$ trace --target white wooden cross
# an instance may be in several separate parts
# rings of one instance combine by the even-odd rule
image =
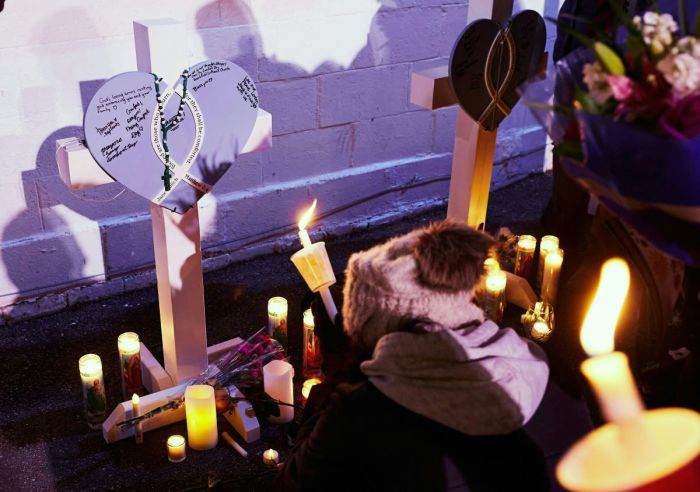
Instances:
[[[151,214],[164,359],[164,369],[145,345],[141,343],[141,360],[144,385],[151,393],[141,399],[141,411],[146,412],[166,402],[183,389],[178,385],[203,373],[210,361],[241,342],[240,337],[207,348],[199,211],[196,205],[182,216],[152,203],[150,207]],[[133,22],[137,65],[138,71],[159,73],[165,80],[176,80],[182,69],[188,65],[181,55],[188,52],[187,39],[184,24],[168,18]],[[75,139],[57,140],[59,175],[71,189],[88,188],[113,181],[94,160],[87,148]],[[241,153],[265,150],[271,148],[272,130],[272,116],[260,108],[255,127]],[[115,424],[127,418],[131,408],[130,401],[119,404],[102,426],[104,436],[108,443],[134,434],[133,430],[122,432]],[[259,435],[256,418],[248,411],[249,405],[244,402],[237,407],[231,419],[238,432],[248,441]],[[164,413],[150,419],[144,425],[144,431],[156,428],[184,418],[184,411]]]
[[[485,228],[486,215],[490,190],[497,132],[485,130],[462,109],[458,106],[449,195],[447,217],[481,230]],[[448,78],[448,65],[411,73],[411,103],[433,110],[457,104],[457,98],[450,86]],[[511,16],[514,0],[473,0],[468,3],[467,24],[482,18],[490,18],[504,24]],[[507,284],[507,292],[508,300],[526,309],[536,301],[536,296],[525,279],[509,274]],[[541,64],[546,64],[547,56],[545,52]]]

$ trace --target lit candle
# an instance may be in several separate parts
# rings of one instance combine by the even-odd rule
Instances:
[[[521,321],[528,337],[539,342],[544,342],[548,340],[554,329],[554,310],[550,304],[543,302],[536,302],[534,306],[530,307],[526,313],[521,316]]]
[[[569,490],[586,491],[633,491],[700,490],[700,416],[697,412],[683,408],[664,408],[645,411],[624,353],[614,352],[614,331],[631,282],[627,264],[621,259],[607,260],[603,266],[597,291],[582,326],[581,341],[585,350],[591,357],[582,364],[582,369],[593,388],[604,416],[609,422],[587,434],[569,449],[557,466],[556,475],[560,483]]]
[[[272,398],[281,402],[289,404],[293,404],[293,390],[292,379],[294,375],[294,371],[292,365],[282,360],[274,360],[263,366],[264,391]],[[294,416],[294,407],[286,405],[279,405],[280,415],[267,417],[270,422],[280,424],[292,421]]]
[[[310,308],[303,312],[303,341],[304,345],[303,354],[303,376],[307,378],[317,377],[321,372],[321,358],[320,345],[314,330],[315,326],[314,321],[314,317]]]
[[[302,389],[302,393],[303,401],[307,400],[310,394],[312,387],[321,383],[321,379],[317,378],[310,378],[312,379],[307,379],[303,384]]]
[[[263,452],[263,464],[270,466],[276,466],[279,461],[279,453],[273,449],[269,449]]]
[[[168,458],[170,462],[176,463],[184,461],[186,457],[186,442],[185,438],[181,435],[171,435],[167,441],[167,448]]]
[[[311,220],[317,203],[315,199],[312,206],[304,213],[299,221],[299,234],[303,248],[292,256],[291,260],[296,266],[312,292],[318,292],[320,295],[331,322],[335,322],[338,311],[329,289],[331,285],[335,284],[336,279],[323,241],[312,244],[306,228]]]
[[[491,271],[486,275],[485,284],[485,290],[483,303],[483,309],[486,317],[495,322],[502,321],[505,304],[505,293],[507,280],[507,276],[505,272],[499,269]]]
[[[314,199],[312,204],[304,213],[300,219],[298,223],[300,240],[303,248],[307,248],[313,246],[306,228],[310,222],[316,207],[317,203],[317,199]]]
[[[614,334],[621,310],[626,298],[630,282],[629,268],[624,260],[616,258],[607,261],[602,267],[599,284],[593,301],[583,323],[580,337],[584,350],[592,357],[583,362],[581,367],[582,371],[591,384],[598,400],[603,415],[609,422],[620,422],[632,420],[642,412],[643,406],[629,367],[626,355],[620,352],[614,352]]]
[[[134,393],[131,400],[132,404],[132,418],[139,417],[140,415],[140,408],[139,410],[140,401],[139,396],[135,393]],[[135,425],[135,441],[139,444],[143,443],[143,434],[142,425],[140,422]]]
[[[217,419],[214,388],[208,385],[191,385],[186,388],[185,393],[185,407],[189,446],[193,449],[198,450],[205,450],[210,449],[216,446],[218,442]]]
[[[559,278],[560,276],[564,253],[562,249],[559,248],[547,254],[545,259],[541,295],[542,300],[552,305],[555,305],[558,290]]]
[[[514,273],[519,276],[526,278],[531,276],[534,259],[534,253],[536,248],[537,242],[536,238],[530,235],[520,235],[517,244],[515,267]]]
[[[101,360],[99,356],[94,354],[86,354],[79,359],[79,370],[82,382],[84,401],[84,406],[88,425],[92,429],[100,429],[106,417],[106,395],[105,391]]]
[[[268,334],[278,340],[283,346],[287,346],[287,329],[288,301],[283,297],[273,297],[268,300]]]
[[[121,377],[123,396],[124,400],[132,394],[142,395],[144,392],[142,378],[140,359],[140,342],[138,334],[131,332],[125,332],[118,336],[118,348],[120,359]]]
[[[541,287],[542,285],[544,269],[544,261],[548,253],[558,249],[559,247],[559,238],[555,236],[551,235],[547,235],[542,237],[540,241],[539,252],[538,264],[537,279],[537,286]]]

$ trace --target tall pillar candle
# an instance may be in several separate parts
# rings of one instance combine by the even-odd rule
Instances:
[[[507,280],[507,276],[505,272],[500,270],[493,270],[486,275],[482,306],[486,317],[495,322],[502,322],[505,305],[505,293]]]
[[[99,356],[95,354],[86,354],[79,359],[79,370],[82,382],[84,402],[84,407],[88,425],[92,429],[100,429],[106,417],[106,397],[101,360]]]
[[[556,305],[556,299],[558,291],[559,280],[563,261],[564,251],[559,248],[547,255],[545,259],[541,296],[542,301],[546,302],[554,306]]]
[[[534,257],[537,241],[535,237],[530,235],[520,235],[518,239],[517,245],[515,267],[514,273],[519,276],[524,278],[528,278],[531,276],[534,262]]]
[[[289,404],[293,404],[293,388],[292,379],[294,375],[294,371],[292,365],[282,360],[274,360],[263,366],[264,389],[267,394],[272,398],[281,402]],[[294,407],[285,405],[279,405],[280,413],[279,417],[273,416],[267,417],[270,422],[278,424],[287,423],[293,420],[294,416]]]
[[[205,450],[210,449],[216,446],[218,442],[217,417],[214,388],[208,385],[191,385],[186,388],[185,393],[185,406],[188,437],[188,442],[191,448],[195,450]]]
[[[125,332],[118,336],[118,348],[120,359],[120,366],[123,397],[125,400],[134,394],[141,396],[144,394],[140,358],[140,342],[138,334],[131,332]]]
[[[546,235],[541,238],[539,248],[538,266],[537,275],[537,286],[541,288],[543,279],[544,267],[544,261],[548,253],[558,249],[559,247],[559,238],[555,236],[551,235]]]
[[[318,377],[321,373],[321,358],[320,345],[317,337],[315,334],[315,327],[313,314],[310,308],[303,312],[303,377],[310,378]]]
[[[286,347],[288,339],[287,330],[288,304],[287,300],[283,297],[273,297],[268,300],[268,334],[273,337]]]

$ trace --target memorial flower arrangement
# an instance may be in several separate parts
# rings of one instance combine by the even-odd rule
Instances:
[[[187,382],[187,386],[206,384],[216,388],[227,388],[234,385],[238,388],[249,388],[263,385],[263,366],[275,359],[285,359],[284,349],[279,342],[267,334],[267,328],[263,328],[210,364],[205,372],[199,376]],[[138,417],[125,420],[119,424],[122,428],[127,429],[162,412],[176,410],[185,404],[184,388],[181,394],[170,401]]]
[[[625,43],[615,43],[609,36],[597,41],[577,34],[584,44],[590,47],[595,55],[595,60],[582,66],[582,79],[584,86],[576,91],[574,106],[589,113],[607,116],[677,140],[688,140],[700,135],[700,59],[700,42],[696,33],[690,34],[670,14],[651,11],[630,18],[620,9],[620,18],[627,31]]]
[[[556,63],[547,89],[555,104],[542,104],[542,82],[533,82],[523,91],[535,112],[548,108],[546,126],[555,144],[554,150],[566,172],[600,198],[601,202],[660,250],[688,264],[700,264],[700,121],[700,21],[693,32],[689,29],[683,0],[679,4],[679,17],[652,10],[636,16],[629,16],[619,0],[607,0],[618,21],[611,32],[591,24],[592,37],[585,36],[563,24],[558,24],[584,46]]]

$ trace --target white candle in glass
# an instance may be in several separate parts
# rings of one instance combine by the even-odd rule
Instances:
[[[544,261],[548,253],[558,249],[559,247],[559,238],[555,236],[551,235],[547,235],[542,237],[540,241],[539,252],[538,264],[537,279],[537,286],[541,287],[542,285],[544,269]]]
[[[269,449],[263,452],[263,461],[265,465],[272,466],[276,466],[279,461],[279,453],[273,449]]]
[[[518,239],[517,245],[515,266],[514,273],[519,276],[526,278],[531,275],[534,261],[534,255],[537,243],[536,237],[529,235],[520,235]]]
[[[280,360],[274,360],[263,366],[264,388],[265,392],[272,398],[284,403],[293,404],[293,388],[292,379],[294,375],[294,371],[292,365],[287,362]],[[294,416],[294,407],[286,405],[279,405],[280,415],[267,417],[270,422],[280,424],[290,422]]]
[[[79,359],[79,370],[83,387],[84,407],[88,424],[91,429],[100,429],[106,417],[106,397],[101,360],[99,356],[95,354],[86,354]]]
[[[140,342],[138,334],[131,332],[125,332],[118,336],[118,348],[120,360],[121,377],[123,396],[126,400],[131,394],[143,395],[143,388],[140,358]]]
[[[181,435],[173,435],[168,438],[167,443],[167,449],[168,457],[169,461],[176,463],[184,461],[186,457],[186,442],[185,438]]]
[[[321,358],[320,345],[315,333],[315,323],[313,314],[311,309],[307,309],[303,314],[303,346],[302,373],[304,377],[309,378],[320,376],[321,371]]]
[[[273,297],[268,300],[268,334],[276,339],[286,346],[287,342],[287,330],[288,302],[284,297]]]
[[[558,248],[557,249],[548,253],[545,259],[541,296],[542,300],[554,306],[555,304],[558,291],[558,287],[562,264],[563,264],[564,252],[562,249]]]
[[[632,420],[643,411],[643,405],[631,373],[626,355],[620,352],[614,352],[614,335],[616,326],[629,289],[630,279],[629,268],[624,260],[617,258],[607,261],[602,267],[599,284],[593,301],[584,321],[581,331],[581,342],[584,349],[591,357],[582,363],[581,369],[593,388],[604,416],[609,422],[620,422]]]
[[[503,314],[505,307],[505,293],[507,280],[507,276],[505,272],[499,269],[490,271],[486,276],[485,283],[485,288],[483,304],[483,309],[486,316],[493,321],[498,322],[502,321]]]
[[[186,388],[185,393],[185,407],[189,446],[193,449],[198,450],[205,450],[210,449],[216,446],[218,442],[217,417],[214,388],[208,385],[191,385]]]

